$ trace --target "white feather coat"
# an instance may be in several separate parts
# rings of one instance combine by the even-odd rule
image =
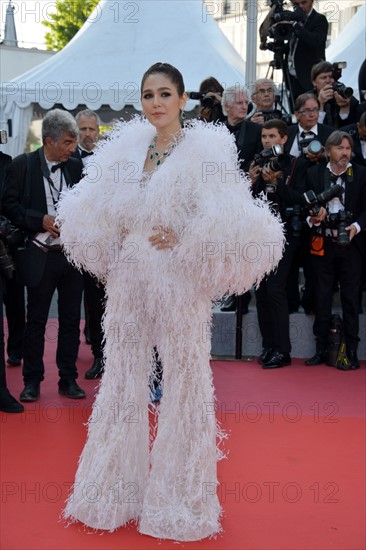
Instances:
[[[163,538],[195,541],[220,531],[220,507],[216,493],[216,462],[219,454],[216,448],[216,424],[213,412],[214,394],[209,360],[210,351],[211,300],[228,293],[243,293],[276,266],[282,254],[284,239],[281,223],[271,212],[267,202],[252,199],[247,179],[238,171],[237,152],[233,138],[225,127],[196,122],[183,130],[183,137],[163,164],[147,179],[143,178],[144,160],[156,130],[147,122],[137,118],[130,122],[118,124],[107,141],[101,143],[87,167],[87,174],[78,185],[64,194],[58,206],[58,219],[61,225],[61,237],[71,260],[80,268],[86,269],[106,283],[107,304],[104,321],[106,366],[89,425],[88,440],[81,456],[74,486],[64,516],[96,528],[112,530],[132,520],[139,522],[140,532]],[[151,453],[149,449],[148,381],[152,368],[152,346],[157,346],[163,364],[164,392],[160,410],[157,434]],[[157,250],[147,241],[155,224],[173,228],[180,244],[173,250]],[[127,411],[136,416],[136,421],[125,422]],[[90,487],[95,491],[93,500],[85,497]],[[126,498],[127,487],[133,490],[133,498]]]

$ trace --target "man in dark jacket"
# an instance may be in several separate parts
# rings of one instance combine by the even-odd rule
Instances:
[[[293,34],[289,42],[289,51],[287,59],[291,86],[294,99],[311,88],[311,69],[313,65],[325,59],[325,51],[328,28],[328,22],[325,16],[317,12],[314,8],[314,0],[291,0],[295,8],[302,10],[306,17],[304,22],[296,21],[292,22]]]
[[[57,201],[62,190],[78,182],[81,177],[82,165],[79,160],[70,158],[76,148],[78,131],[74,118],[66,111],[55,109],[45,115],[42,127],[43,147],[34,153],[20,155],[13,160],[7,171],[4,184],[3,203],[4,212],[14,225],[25,231],[29,240],[29,245],[17,254],[17,267],[27,287],[27,321],[24,339],[23,377],[25,386],[20,396],[21,401],[37,401],[40,394],[40,383],[44,378],[44,365],[43,361],[46,325],[52,297],[57,288],[58,294],[58,319],[59,323],[56,361],[59,371],[59,393],[67,397],[76,399],[85,397],[85,392],[76,384],[77,375],[76,362],[79,345],[80,308],[83,283],[82,276],[67,260],[59,243],[60,230],[55,223]]]
[[[353,142],[351,136],[345,132],[335,130],[327,140],[325,149],[329,164],[320,164],[308,169],[306,187],[317,195],[325,191],[330,191],[335,184],[339,184],[341,192],[331,198],[317,211],[311,211],[307,222],[313,230],[311,257],[316,290],[315,319],[313,329],[316,340],[316,354],[305,363],[308,365],[317,365],[326,362],[326,356],[332,308],[332,300],[334,284],[338,278],[339,283],[348,361],[338,367],[344,370],[359,369],[357,350],[359,338],[359,293],[361,281],[362,257],[364,246],[364,231],[366,227],[366,169],[351,162]]]

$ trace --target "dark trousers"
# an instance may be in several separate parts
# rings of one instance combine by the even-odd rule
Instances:
[[[5,359],[4,352],[4,335],[3,312],[3,286],[4,282],[1,272],[0,275],[0,305],[1,309],[0,322],[0,388],[6,387]]]
[[[58,290],[58,319],[59,323],[56,359],[60,378],[77,379],[76,362],[80,340],[80,312],[83,283],[83,277],[66,259],[62,253],[49,251],[44,272],[40,284],[35,288],[28,288],[27,319],[24,340],[24,351],[23,374],[25,384],[32,382],[41,382],[44,378],[44,364],[43,360],[45,340],[45,332],[50,306],[54,292]]]
[[[21,359],[23,356],[23,344],[25,325],[25,286],[15,278],[6,281],[3,299],[6,313],[8,328],[7,351],[8,356],[13,356]]]
[[[289,318],[288,299],[286,289],[288,276],[300,241],[298,237],[291,236],[288,236],[283,256],[278,265],[277,270],[273,272],[261,282],[256,292],[256,298],[258,322],[262,337],[263,348],[270,348],[285,353],[290,353],[291,349],[291,345],[289,331]]]
[[[327,347],[332,308],[332,302],[334,286],[338,278],[340,286],[340,294],[343,316],[343,324],[347,348],[353,351],[357,351],[359,327],[359,292],[361,280],[362,258],[361,252],[353,242],[347,247],[341,247],[329,239],[324,239],[324,246],[325,251],[324,256],[312,256],[313,273],[315,285],[315,319],[313,327],[313,331],[316,338],[318,351],[325,351]]]
[[[92,351],[95,358],[103,358],[103,337],[102,320],[104,312],[105,300],[105,290],[103,285],[95,280],[95,278],[88,273],[84,273],[84,294],[85,310],[87,313],[89,333]]]

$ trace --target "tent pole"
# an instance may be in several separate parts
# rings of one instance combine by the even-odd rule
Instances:
[[[256,79],[257,48],[257,34],[258,36],[257,26],[258,8],[256,0],[249,0],[247,4],[247,19],[246,54],[246,72],[245,76],[246,80],[246,85],[253,84]]]

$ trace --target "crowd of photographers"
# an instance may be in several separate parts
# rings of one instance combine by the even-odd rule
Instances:
[[[341,65],[320,61],[311,68],[311,86],[308,91],[295,97],[293,113],[287,112],[276,92],[276,86],[270,78],[258,79],[250,89],[236,85],[220,90],[215,79],[207,79],[203,88],[192,97],[201,100],[200,118],[207,121],[223,122],[235,136],[241,167],[249,176],[253,196],[265,195],[283,221],[287,239],[283,257],[276,271],[268,276],[255,291],[257,312],[263,348],[258,360],[265,369],[278,368],[291,364],[291,345],[289,331],[289,315],[303,307],[305,313],[314,314],[313,330],[316,342],[316,353],[306,361],[306,365],[331,364],[342,370],[358,370],[359,314],[362,307],[362,291],[365,287],[366,231],[366,102],[360,102],[353,96],[353,90],[340,82]],[[339,290],[343,316],[342,335],[345,353],[334,355],[330,340],[333,294]],[[240,299],[244,314],[248,309],[250,293],[241,297],[229,296],[221,306],[221,311],[236,311]],[[302,298],[299,289],[299,270],[302,266],[305,280]]]

